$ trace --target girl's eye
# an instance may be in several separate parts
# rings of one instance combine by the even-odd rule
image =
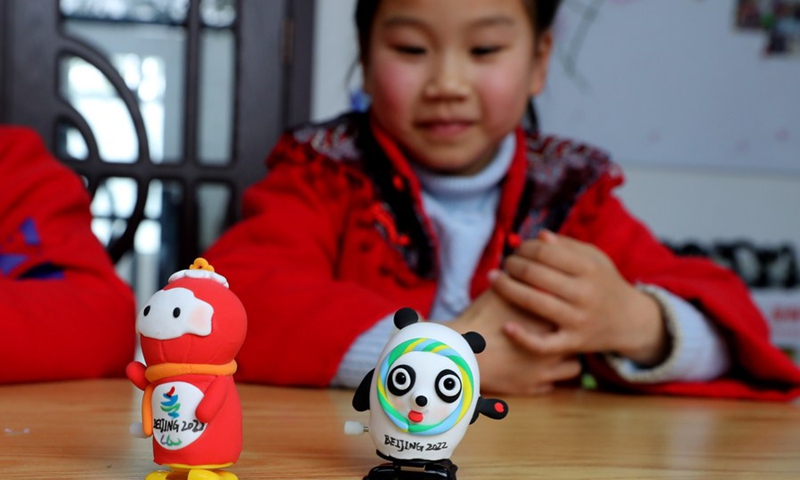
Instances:
[[[399,53],[407,55],[421,55],[425,53],[425,48],[411,45],[397,45],[393,48]]]
[[[499,52],[502,48],[498,46],[480,46],[478,47],[473,47],[470,51],[471,54],[475,56],[484,56]]]

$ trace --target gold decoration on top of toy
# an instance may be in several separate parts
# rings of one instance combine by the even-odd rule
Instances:
[[[205,258],[199,257],[194,260],[193,265],[190,265],[188,269],[176,272],[169,277],[168,282],[170,283],[181,278],[202,278],[211,279],[216,281],[228,289],[229,285],[227,279],[223,276],[215,272],[214,268]]]
[[[205,270],[213,272],[215,271],[214,267],[211,265],[209,263],[206,259],[202,257],[197,257],[194,261],[189,267],[190,270]]]

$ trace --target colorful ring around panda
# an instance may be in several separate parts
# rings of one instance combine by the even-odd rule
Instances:
[[[377,395],[382,408],[392,422],[402,431],[424,436],[436,435],[447,431],[459,422],[468,412],[472,403],[474,392],[474,382],[472,372],[468,364],[460,354],[448,345],[436,340],[425,338],[414,338],[399,344],[385,356],[378,371],[377,386]],[[386,381],[387,375],[392,366],[401,356],[413,351],[434,353],[448,358],[457,365],[461,373],[463,390],[458,407],[447,417],[440,422],[431,425],[409,424],[408,420],[389,402],[386,392]]]

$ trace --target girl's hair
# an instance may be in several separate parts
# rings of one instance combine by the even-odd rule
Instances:
[[[355,15],[355,21],[358,33],[359,51],[359,57],[362,62],[367,58],[367,54],[369,50],[369,44],[373,22],[381,0],[357,0]],[[536,39],[543,32],[549,29],[552,25],[553,21],[561,0],[522,0],[529,17]]]

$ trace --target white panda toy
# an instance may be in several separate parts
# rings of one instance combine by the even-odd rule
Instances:
[[[364,480],[395,479],[455,479],[456,466],[448,459],[465,434],[468,426],[482,414],[494,419],[502,419],[508,414],[508,407],[505,401],[480,397],[480,374],[475,355],[485,349],[485,341],[480,334],[471,331],[463,335],[444,325],[419,321],[417,313],[408,307],[395,312],[394,322],[399,331],[392,336],[380,355],[376,367],[365,376],[353,396],[353,407],[358,411],[371,410],[368,428],[357,422],[346,422],[345,433],[358,434],[369,431],[376,446],[378,455],[392,463],[378,466],[372,469]]]

